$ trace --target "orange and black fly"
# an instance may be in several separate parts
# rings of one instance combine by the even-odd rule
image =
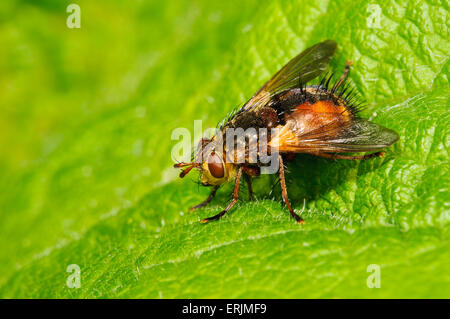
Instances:
[[[304,223],[303,219],[295,213],[289,201],[286,187],[284,162],[297,153],[304,153],[332,159],[363,160],[384,155],[383,149],[395,143],[399,138],[396,132],[361,118],[358,114],[360,106],[355,100],[355,94],[346,80],[352,63],[347,62],[345,69],[341,77],[333,83],[333,75],[325,76],[318,85],[306,85],[325,72],[337,47],[336,41],[328,40],[310,47],[291,60],[257,91],[255,95],[231,116],[223,122],[217,134],[209,139],[202,139],[197,152],[192,162],[175,164],[176,168],[185,167],[179,177],[183,177],[194,168],[201,172],[200,180],[203,186],[212,186],[212,191],[205,201],[191,208],[191,210],[206,206],[212,200],[221,184],[234,181],[235,185],[232,199],[225,209],[216,215],[202,220],[203,223],[221,218],[234,206],[238,199],[241,178],[246,180],[251,198],[253,195],[251,182],[253,177],[259,176],[264,165],[259,159],[251,160],[249,149],[260,149],[251,144],[259,144],[258,137],[254,139],[246,137],[241,161],[236,161],[236,151],[231,152],[229,146],[217,143],[224,140],[226,130],[240,128],[246,131],[250,128],[271,130],[265,135],[267,152],[271,155],[276,150],[277,167],[276,172],[279,176],[283,200],[293,218],[299,223]],[[344,153],[373,152],[365,155],[348,155]]]

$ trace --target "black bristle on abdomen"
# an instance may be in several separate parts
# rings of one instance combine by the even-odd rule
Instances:
[[[277,113],[279,120],[280,125],[285,123],[284,116],[285,114],[289,114],[293,111],[293,107],[305,103],[307,100],[307,95],[305,90],[306,86],[300,86],[299,88],[295,88],[288,91],[274,96],[270,102],[269,106],[274,109]]]
[[[334,104],[343,106],[356,117],[363,107],[363,102],[359,102],[360,98],[355,88],[345,79],[337,88],[335,87],[339,80],[334,80],[334,72],[327,72],[321,79],[319,84],[312,85],[306,85],[302,83],[298,83],[298,87],[287,90],[272,96],[267,106],[275,110],[278,117],[278,124],[285,125],[285,115],[293,112],[296,107],[307,102],[313,104],[319,101],[328,100],[332,100]],[[222,121],[218,124],[218,128],[222,129],[226,127],[240,127],[244,129],[251,127],[257,128],[260,127],[265,127],[265,123],[259,116],[257,111],[249,110],[243,113],[243,108],[238,108],[233,111]]]

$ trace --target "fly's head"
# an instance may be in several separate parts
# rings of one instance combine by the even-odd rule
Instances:
[[[215,139],[202,139],[199,144],[198,150],[191,163],[179,163],[174,165],[175,168],[180,168],[185,167],[180,174],[181,179],[185,176],[195,167],[200,172],[200,181],[203,186],[213,186],[220,185],[227,182],[235,176],[236,172],[236,167],[235,165],[224,160],[226,157],[222,147],[217,147]]]

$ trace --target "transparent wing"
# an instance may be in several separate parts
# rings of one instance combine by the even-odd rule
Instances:
[[[270,101],[270,97],[279,93],[299,86],[300,83],[305,84],[318,76],[325,71],[328,66],[331,59],[335,52],[337,47],[337,42],[330,40],[326,40],[311,47],[305,50],[291,60],[274,75],[269,81],[265,83],[249,101],[242,107],[241,111],[252,109],[256,107],[265,105]]]
[[[363,119],[356,118],[346,123],[339,121],[333,122],[302,135],[298,136],[294,139],[285,140],[280,147],[280,151],[289,152],[318,153],[317,152],[339,153],[348,152],[360,152],[377,151],[388,147],[397,141],[399,137],[395,131]]]

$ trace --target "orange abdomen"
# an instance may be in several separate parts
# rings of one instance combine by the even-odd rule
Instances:
[[[278,125],[279,133],[273,137],[270,143],[273,147],[278,147],[280,151],[285,151],[286,146],[295,144],[297,145],[301,144],[302,138],[307,139],[308,135],[325,134],[326,130],[333,124],[333,127],[343,125],[352,119],[352,115],[344,105],[337,105],[331,100],[324,100],[313,103],[307,102],[297,105],[292,113],[288,114],[285,114],[285,125]],[[334,134],[335,131],[330,130],[329,134]]]

